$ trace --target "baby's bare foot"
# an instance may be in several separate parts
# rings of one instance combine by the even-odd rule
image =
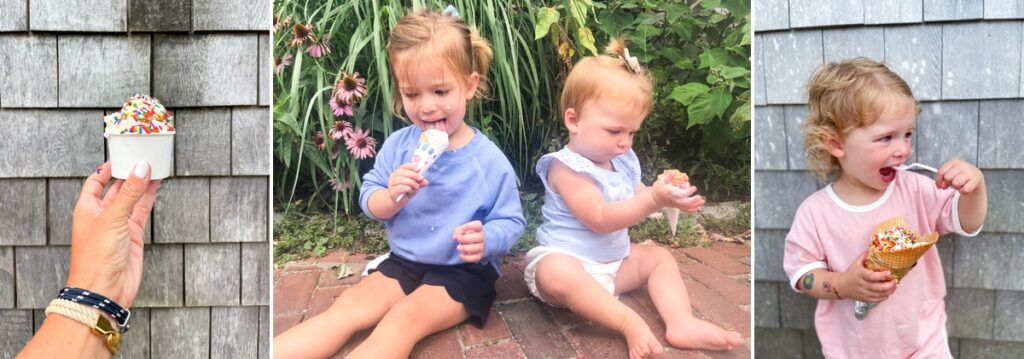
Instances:
[[[713,324],[694,317],[690,317],[676,323],[669,325],[666,331],[666,338],[669,344],[678,348],[716,350],[731,350],[735,347],[743,343],[743,337],[739,333],[731,331],[727,331]]]
[[[630,359],[642,359],[647,357],[660,355],[664,350],[662,346],[644,321],[638,315],[627,323],[623,328],[622,333],[626,338],[630,356]]]

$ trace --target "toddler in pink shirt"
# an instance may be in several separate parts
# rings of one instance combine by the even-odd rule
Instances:
[[[937,249],[930,249],[919,260],[915,268],[899,282],[888,272],[874,272],[864,268],[863,264],[875,226],[891,217],[904,217],[910,230],[916,233],[955,233],[970,237],[979,232],[986,216],[987,201],[983,174],[978,168],[964,161],[952,160],[942,165],[933,179],[920,174],[898,170],[908,159],[919,106],[906,82],[884,65],[868,59],[861,58],[825,65],[818,69],[808,85],[809,113],[804,125],[805,150],[813,171],[822,178],[835,178],[834,182],[808,197],[799,208],[785,242],[784,267],[791,288],[819,300],[815,314],[815,327],[826,358],[912,358],[950,357],[945,328],[944,296],[946,286]],[[854,301],[879,303],[862,321],[854,317]]]

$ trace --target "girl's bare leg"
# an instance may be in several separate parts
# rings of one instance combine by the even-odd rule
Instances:
[[[587,273],[577,259],[567,255],[557,253],[544,256],[537,265],[536,278],[538,290],[545,301],[557,306],[564,306],[585,318],[605,327],[618,331],[625,336],[631,358],[637,359],[663,353],[663,348],[641,317],[633,310],[618,300]]]
[[[397,280],[389,278],[376,271],[354,286],[344,291],[328,310],[304,321],[274,338],[274,358],[327,358],[339,351],[355,332],[369,328],[376,324],[392,306],[405,296]]]
[[[673,346],[680,348],[719,350],[730,350],[744,341],[742,335],[736,332],[725,330],[713,324],[694,317],[685,285],[681,277],[676,261],[668,250],[657,246],[632,244],[630,255],[623,262],[616,277],[616,292],[623,293],[636,289],[646,284],[651,298],[660,315],[664,318],[666,326],[666,340]]]
[[[451,298],[444,287],[432,285],[422,285],[407,297],[403,298],[389,310],[368,338],[351,352],[346,358],[407,358],[417,342],[431,334],[455,326],[470,317],[463,304]]]

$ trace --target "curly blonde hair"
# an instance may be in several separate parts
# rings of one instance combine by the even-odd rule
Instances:
[[[412,71],[410,67],[417,63],[417,59],[441,56],[447,61],[451,68],[463,76],[456,76],[460,85],[467,86],[467,78],[475,71],[481,76],[474,98],[484,98],[488,90],[487,76],[493,54],[489,41],[480,36],[476,28],[468,25],[461,18],[424,9],[402,17],[389,34],[387,45],[389,64],[394,75],[392,93],[394,99],[391,110],[397,116],[403,119],[399,80],[404,77],[398,74],[406,74]]]
[[[823,65],[816,70],[807,87],[809,112],[803,125],[804,139],[804,147],[811,170],[822,180],[826,180],[840,170],[838,159],[831,155],[829,140],[843,141],[848,133],[854,129],[871,125],[885,108],[889,104],[893,101],[893,94],[900,95],[913,102],[916,114],[920,112],[920,105],[914,97],[908,84],[900,77],[883,64],[867,58],[855,58],[836,63],[830,63]]]
[[[562,113],[571,108],[578,110],[587,101],[593,99],[606,99],[610,96],[625,100],[638,108],[645,116],[651,110],[653,99],[652,92],[653,82],[648,72],[638,65],[632,69],[626,60],[627,53],[625,39],[613,39],[607,46],[604,55],[586,57],[575,64],[566,79],[561,96],[560,103]],[[631,83],[636,89],[630,90],[624,86]]]

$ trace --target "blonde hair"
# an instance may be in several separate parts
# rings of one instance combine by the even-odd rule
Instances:
[[[605,49],[606,55],[585,57],[574,65],[566,79],[561,96],[560,103],[562,113],[572,108],[578,111],[587,100],[613,97],[631,101],[646,116],[652,107],[653,99],[652,92],[653,82],[647,71],[638,65],[633,69],[627,62],[627,52],[624,39],[619,38],[611,41]],[[620,80],[630,82],[635,86],[635,90],[623,90],[624,84]]]
[[[885,108],[893,101],[893,93],[903,96],[914,103],[915,113],[920,113],[920,107],[907,83],[883,64],[867,58],[856,58],[836,63],[830,63],[823,65],[816,70],[807,87],[809,112],[803,125],[804,139],[804,147],[811,170],[821,179],[825,180],[840,169],[838,159],[831,155],[829,140],[843,141],[848,133],[854,129],[871,125]]]
[[[468,26],[460,18],[427,10],[422,10],[402,17],[388,36],[387,48],[390,66],[394,75],[394,87],[391,94],[398,100],[393,102],[392,112],[402,119],[402,104],[398,82],[399,64],[405,62],[403,71],[408,72],[409,60],[428,56],[442,56],[455,71],[464,76],[456,76],[460,85],[465,86],[468,77],[475,71],[481,76],[474,98],[483,98],[488,90],[487,75],[493,55],[489,42],[480,36],[476,28]]]

